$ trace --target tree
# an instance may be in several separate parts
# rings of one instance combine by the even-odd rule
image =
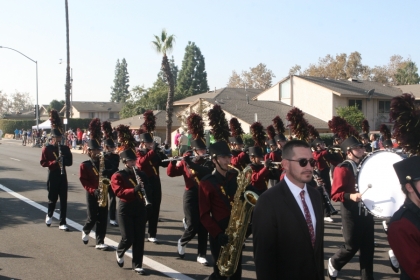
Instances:
[[[7,95],[6,93],[2,93],[2,91],[0,91],[0,118],[1,118],[6,114],[10,113],[10,109],[11,105]]]
[[[190,96],[208,91],[209,89],[207,79],[207,74],[205,68],[205,62],[204,57],[201,53],[200,49],[196,46],[194,42],[189,42],[185,49],[185,53],[178,79],[177,84],[177,94],[178,94],[184,97]]]
[[[254,67],[251,67],[249,71],[242,71],[240,76],[234,71],[232,72],[232,76],[230,77],[228,82],[227,87],[240,88],[245,88],[243,87],[254,89],[267,89],[271,87],[272,83],[272,78],[276,77],[272,71],[268,69],[265,64],[261,63]]]
[[[162,54],[162,59],[161,68],[165,74],[165,75],[169,89],[167,98],[166,111],[166,124],[167,122],[165,144],[168,144],[171,140],[172,124],[173,110],[173,106],[175,87],[173,77],[170,66],[167,56],[167,53],[172,50],[175,42],[175,35],[168,35],[165,29],[163,29],[160,36],[154,35],[156,41],[151,41],[157,53]]]
[[[177,85],[178,74],[179,70],[178,67],[175,63],[173,55],[170,60],[169,58],[169,63],[173,78],[175,88]],[[167,84],[166,76],[162,69],[160,70],[158,74],[158,78],[162,79],[163,82]]]
[[[114,102],[122,102],[122,103],[126,102],[126,100],[130,98],[130,93],[128,89],[129,87],[129,76],[127,68],[127,64],[125,58],[123,58],[120,64],[119,60],[117,60],[117,63],[115,69],[115,71],[114,86],[110,88],[112,89],[111,96],[111,101]]]
[[[343,118],[357,130],[360,131],[361,129],[361,125],[365,117],[364,115],[356,105],[354,106],[340,107],[336,108],[337,112],[337,115]]]
[[[65,0],[65,4],[66,22],[66,27],[67,57],[66,77],[65,92],[65,100],[66,105],[65,118],[69,119],[70,117],[70,91],[71,87],[70,82],[70,58],[69,37],[69,25],[68,6],[68,2],[69,1]]]
[[[419,84],[420,80],[418,72],[418,69],[415,63],[411,61],[408,61],[403,68],[398,69],[396,75],[395,73],[395,77],[397,85],[402,85]]]
[[[300,75],[301,73],[301,66],[296,64],[296,65],[290,68],[289,71],[289,75]]]
[[[121,118],[127,118],[135,116],[141,114],[145,111],[145,107],[141,103],[146,95],[147,95],[147,89],[144,88],[144,86],[136,86],[131,90],[130,94],[130,98],[126,100],[119,114]]]
[[[51,111],[53,109],[58,110],[56,111],[60,111],[63,107],[65,105],[65,101],[63,100],[59,101],[55,99],[54,99],[50,102],[48,110]]]

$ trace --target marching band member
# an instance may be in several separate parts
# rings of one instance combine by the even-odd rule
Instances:
[[[231,118],[229,122],[229,127],[231,132],[231,136],[229,138],[232,154],[232,158],[231,163],[236,169],[242,170],[250,163],[248,155],[243,151],[244,145],[242,137],[243,137],[244,132],[237,118]]]
[[[54,212],[58,198],[60,198],[60,221],[59,230],[69,231],[66,223],[67,203],[68,184],[67,179],[66,166],[72,166],[72,154],[68,146],[60,145],[62,137],[62,133],[63,129],[61,120],[56,110],[51,110],[50,114],[52,145],[43,146],[40,163],[42,167],[48,167],[48,178],[47,182],[48,198],[48,210],[45,222],[48,227],[51,225]]]
[[[185,190],[183,198],[184,212],[186,227],[184,233],[178,241],[177,251],[180,258],[184,258],[186,245],[193,239],[196,234],[198,235],[198,251],[197,262],[204,265],[209,265],[206,259],[207,241],[208,232],[200,221],[198,194],[199,180],[213,171],[214,167],[203,157],[206,153],[206,146],[204,138],[204,131],[202,118],[198,114],[192,113],[187,119],[188,127],[192,135],[191,146],[193,151],[188,151],[183,154],[183,160],[179,162],[175,160],[170,162],[167,168],[168,177],[183,176],[185,183]],[[193,152],[198,160],[192,160]]]
[[[96,224],[95,235],[96,233],[96,249],[107,250],[108,246],[104,242],[107,227],[108,209],[107,195],[104,197],[105,188],[109,189],[109,179],[113,172],[112,165],[110,161],[104,158],[100,159],[102,150],[101,143],[101,124],[99,118],[95,118],[89,123],[90,139],[88,142],[88,155],[90,159],[85,161],[80,164],[80,172],[79,178],[82,185],[86,191],[87,213],[87,219],[82,231],[82,240],[85,245],[88,244],[90,232]],[[108,184],[104,182],[104,179],[108,180]],[[98,187],[102,184],[102,190]],[[99,200],[103,200],[100,205]]]
[[[267,144],[270,148],[270,152],[268,153],[264,156],[265,164],[269,169],[270,167],[270,163],[273,162],[281,162],[282,160],[282,152],[283,151],[278,148],[277,142],[275,139],[275,130],[273,125],[269,125],[267,128],[267,135],[268,137]],[[279,182],[279,178],[282,172],[281,173],[282,169],[279,165],[277,169],[273,169],[271,170],[273,179],[269,179],[270,181],[271,187],[272,187]]]
[[[112,130],[111,123],[105,120],[102,124],[104,135],[104,139],[103,143],[104,147],[105,157],[111,163],[112,167],[112,174],[118,171],[120,158],[118,154],[115,151],[115,143],[112,137]],[[109,207],[110,225],[117,227],[118,225],[116,218],[116,197],[114,193],[112,188],[109,188],[108,195],[109,193]]]
[[[220,279],[227,279],[227,277],[221,276],[219,269],[216,263],[219,257],[221,246],[225,246],[229,241],[228,235],[225,232],[229,222],[231,211],[231,204],[235,195],[238,186],[237,181],[237,172],[228,168],[231,161],[231,152],[228,145],[229,130],[224,113],[219,105],[215,105],[209,112],[210,125],[213,127],[212,132],[215,139],[220,141],[210,145],[209,150],[212,161],[216,168],[214,172],[210,175],[205,176],[200,182],[199,187],[199,197],[200,219],[202,223],[209,233],[210,247],[213,258],[213,273],[210,275],[209,280]],[[238,266],[234,274],[230,276],[230,280],[236,280],[241,279],[242,269],[241,261],[242,257],[240,257]]]
[[[170,164],[161,160],[168,158],[159,150],[159,144],[154,142],[152,135],[156,124],[156,118],[150,109],[143,114],[144,120],[143,127],[146,132],[139,135],[141,143],[137,155],[138,158],[135,165],[146,174],[149,180],[151,187],[147,195],[152,205],[147,211],[147,220],[149,224],[148,229],[148,241],[159,245],[158,239],[156,238],[160,207],[162,196],[162,191],[159,173],[159,166],[166,167]]]
[[[372,152],[372,149],[371,144],[369,140],[369,127],[370,129],[369,123],[365,118],[362,122],[362,134],[359,135],[360,140],[365,148],[365,151],[368,153]]]
[[[332,188],[332,200],[341,202],[341,206],[342,228],[345,241],[345,246],[341,247],[328,261],[328,276],[332,279],[336,279],[338,273],[353,257],[360,250],[360,271],[362,280],[369,280],[373,279],[374,234],[374,223],[373,216],[364,209],[359,202],[361,201],[361,194],[356,192],[355,187],[355,178],[357,175],[357,167],[364,155],[365,151],[362,144],[352,135],[341,143],[341,149],[347,153],[347,160],[337,166],[334,170],[334,174]]]
[[[118,136],[121,141],[121,151],[120,156],[125,168],[113,174],[111,178],[111,186],[115,194],[119,199],[118,218],[121,235],[121,240],[118,245],[116,252],[117,263],[119,267],[124,267],[124,254],[132,245],[132,269],[137,273],[141,275],[149,274],[142,268],[144,251],[144,243],[146,219],[146,198],[143,191],[151,188],[147,175],[136,167],[137,156],[134,151],[135,147],[135,141],[130,131],[128,126],[121,125],[117,127]]]
[[[406,196],[406,200],[399,210],[392,217],[388,230],[388,241],[399,263],[401,270],[401,274],[400,279],[420,279],[420,176],[420,169],[419,128],[418,124],[419,120],[418,110],[416,105],[414,96],[411,94],[405,94],[393,98],[391,102],[390,121],[394,121],[394,129],[393,133],[399,143],[407,152],[413,156],[398,162],[393,165],[401,186],[402,191]]]

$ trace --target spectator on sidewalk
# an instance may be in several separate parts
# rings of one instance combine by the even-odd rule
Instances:
[[[16,128],[14,132],[15,136],[15,140],[18,140],[19,138],[19,130]]]

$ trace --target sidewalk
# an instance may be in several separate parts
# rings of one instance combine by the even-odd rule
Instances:
[[[3,138],[0,140],[0,144],[5,144],[18,145],[22,146],[22,140],[8,139]],[[71,153],[76,154],[82,154],[82,150],[77,148],[78,149],[74,149],[70,148]],[[37,147],[32,147],[32,143],[22,147],[32,148],[36,148]]]

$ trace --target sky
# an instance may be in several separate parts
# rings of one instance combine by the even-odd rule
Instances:
[[[418,37],[420,1],[409,0],[403,1],[372,0],[368,1],[284,1],[188,0],[162,0],[158,1],[126,0],[69,0],[70,66],[73,70],[73,101],[109,101],[115,73],[116,60],[126,58],[130,80],[130,89],[141,84],[151,88],[160,69],[161,57],[152,47],[151,42],[164,28],[177,39],[172,55],[180,70],[187,41],[195,42],[204,56],[210,89],[225,87],[233,70],[240,72],[262,63],[275,73],[274,83],[287,76],[290,68],[298,63],[304,69],[328,54],[350,53],[356,51],[362,53],[362,63],[371,67],[388,64],[391,55],[398,54],[415,62],[420,65],[420,35]],[[49,104],[53,99],[65,100],[66,61],[65,0],[0,0],[0,46],[16,49],[38,63],[38,104]],[[0,48],[0,89],[3,93],[28,92],[36,104],[36,64],[18,53],[9,49]]]

